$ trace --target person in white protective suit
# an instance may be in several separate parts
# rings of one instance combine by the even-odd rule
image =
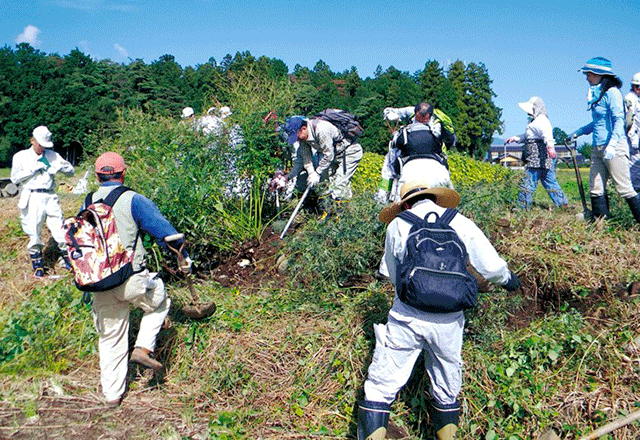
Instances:
[[[442,153],[442,144],[453,144],[454,140],[453,134],[446,130],[438,118],[433,116],[434,112],[433,106],[425,100],[413,107],[396,108],[384,108],[383,115],[386,122],[397,122],[414,118],[412,122],[394,133],[381,170],[381,182],[375,197],[378,202],[384,204],[389,200],[397,202],[400,188],[404,182],[428,174],[433,180],[431,184],[453,188],[446,160]]]
[[[625,129],[629,142],[630,152],[629,150],[631,176],[632,184],[637,193],[640,191],[640,103],[640,72],[633,75],[631,82],[631,89],[624,98],[625,116]]]
[[[385,438],[392,403],[409,378],[420,353],[425,351],[425,362],[424,369],[429,378],[429,394],[431,398],[432,420],[438,440],[450,440],[455,438],[461,408],[458,397],[462,384],[462,348],[465,318],[463,310],[438,313],[424,311],[404,303],[399,297],[396,282],[396,273],[407,254],[406,244],[412,225],[403,219],[395,217],[402,211],[408,210],[422,219],[434,211],[439,217],[444,214],[447,208],[453,208],[459,204],[460,196],[454,189],[431,187],[426,178],[405,183],[401,189],[401,200],[383,208],[379,216],[380,220],[388,225],[386,232],[385,252],[391,280],[396,288],[396,294],[386,324],[374,324],[376,342],[375,349],[364,386],[364,400],[359,403],[357,419],[357,440],[376,440]],[[520,288],[520,281],[517,275],[509,270],[507,263],[501,258],[482,231],[469,219],[457,212],[449,223],[467,249],[470,264],[484,277],[510,291]]]
[[[42,227],[45,221],[62,255],[62,262],[67,269],[71,269],[66,252],[67,247],[64,237],[64,232],[62,224],[64,218],[58,196],[55,192],[55,174],[59,172],[69,175],[74,174],[74,167],[53,150],[52,134],[46,126],[38,126],[33,131],[30,139],[31,147],[15,154],[12,159],[11,180],[14,184],[21,186],[21,193],[19,197],[18,207],[20,211],[22,230],[30,238],[27,246],[35,277],[42,278],[45,274],[42,253],[43,244],[41,238]]]
[[[442,124],[433,117],[433,106],[427,102],[423,101],[414,107],[407,107],[399,109],[386,108],[383,114],[386,121],[396,121],[402,119],[406,119],[409,114],[415,115],[415,121],[395,132],[393,137],[389,144],[389,150],[385,158],[381,173],[381,184],[375,196],[376,200],[383,205],[388,200],[395,201],[399,200],[399,190],[405,182],[417,179],[427,179],[431,186],[453,188],[446,160],[442,154],[442,146],[443,138],[448,143],[452,142],[452,135],[442,127]],[[376,277],[381,279],[389,276],[384,255],[383,254]]]

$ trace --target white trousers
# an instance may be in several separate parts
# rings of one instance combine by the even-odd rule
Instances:
[[[447,405],[455,403],[462,384],[462,359],[461,355],[463,338],[464,316],[462,312],[437,314],[425,312],[423,320],[408,316],[395,318],[389,314],[387,325],[376,324],[374,328],[376,339],[376,345],[373,357],[364,386],[366,400],[391,404],[395,399],[397,394],[409,379],[415,363],[421,351],[425,350],[425,370],[430,380],[430,395],[438,404]]]
[[[58,195],[54,193],[42,193],[34,192],[24,189],[29,194],[21,194],[19,206],[21,215],[21,223],[24,233],[29,236],[28,251],[31,253],[41,250],[43,245],[41,238],[42,227],[45,222],[60,250],[64,252],[68,248],[64,239],[64,232],[62,225],[64,219],[62,210],[59,203]]]
[[[328,190],[332,199],[337,200],[348,200],[352,198],[351,179],[357,168],[357,167],[363,156],[363,151],[361,145],[356,143],[347,146],[343,152],[335,157],[331,167],[332,174],[329,177],[329,186]]]
[[[452,183],[449,171],[446,167],[436,160],[424,158],[410,160],[402,166],[401,173],[395,186],[395,190],[391,197],[391,201],[395,202],[400,200],[400,192],[402,185],[406,182],[417,180],[421,180],[433,187],[439,187],[454,188]]]
[[[131,276],[124,284],[108,291],[94,293],[92,309],[95,327],[99,336],[99,351],[102,389],[106,400],[116,400],[124,393],[128,366],[128,338],[130,305],[141,308],[144,312],[140,325],[135,346],[154,351],[157,336],[170,307],[170,300],[166,295],[163,280],[153,278],[156,274],[145,270]]]

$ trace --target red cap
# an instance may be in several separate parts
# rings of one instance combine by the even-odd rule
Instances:
[[[108,175],[122,172],[125,170],[125,166],[124,159],[118,153],[112,152],[106,152],[101,155],[96,161],[95,166],[95,172],[98,174],[106,174]]]

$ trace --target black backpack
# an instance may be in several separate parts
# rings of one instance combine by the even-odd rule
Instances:
[[[336,109],[327,109],[314,116],[314,119],[321,119],[330,122],[338,128],[343,136],[345,138],[351,142],[353,142],[363,133],[364,129],[354,115],[344,110]]]
[[[465,246],[449,223],[458,211],[454,209],[448,209],[440,216],[434,212],[428,213],[423,219],[408,211],[401,212],[398,217],[412,224],[409,236],[407,240],[405,258],[398,268],[396,283],[398,296],[402,302],[423,311],[443,313],[460,311],[474,307],[477,303],[477,281],[467,268],[468,253]],[[432,223],[426,221],[430,215],[436,215],[436,221]]]

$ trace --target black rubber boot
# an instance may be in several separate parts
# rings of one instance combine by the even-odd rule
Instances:
[[[636,195],[636,196],[626,199],[632,214],[636,222],[640,223],[640,195]]]
[[[357,440],[382,440],[386,438],[387,429],[391,407],[389,404],[364,400],[359,403],[358,413]]]
[[[599,196],[591,196],[592,213],[594,220],[601,218],[607,219],[610,217],[608,208],[607,203],[607,199],[605,195]]]
[[[455,403],[448,405],[441,405],[433,401],[432,402],[432,417],[434,425],[434,430],[436,433],[438,440],[452,440],[456,438],[456,434],[459,421],[460,411],[460,404],[456,401]]]
[[[41,251],[30,252],[30,257],[32,265],[34,271],[34,275],[36,278],[40,278],[44,277],[44,266],[43,259]]]

